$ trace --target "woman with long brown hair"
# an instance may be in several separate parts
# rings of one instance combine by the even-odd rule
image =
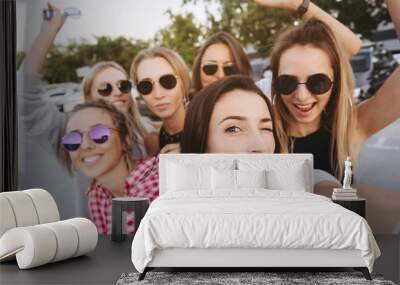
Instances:
[[[280,145],[276,136],[274,115],[270,101],[255,84],[251,78],[241,75],[233,75],[212,83],[198,92],[189,105],[185,121],[184,131],[181,143],[181,153],[279,153]],[[339,187],[340,183],[332,176],[322,170],[314,170],[314,193],[328,195],[334,187]],[[247,103],[243,107],[243,102]]]
[[[193,91],[197,92],[211,83],[226,76],[236,74],[251,76],[251,66],[247,56],[239,41],[229,33],[225,32],[219,32],[209,37],[205,42],[204,42],[195,59],[192,70]]]
[[[273,153],[279,149],[279,145],[276,141],[272,113],[271,105],[268,98],[264,96],[261,91],[249,77],[242,75],[233,75],[212,83],[203,89],[193,98],[188,107],[188,111],[185,121],[184,134],[181,143],[181,153]],[[246,102],[246,106],[243,106],[243,102]]]

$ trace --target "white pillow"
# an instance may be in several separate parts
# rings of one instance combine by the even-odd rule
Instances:
[[[267,188],[267,181],[266,170],[240,170],[218,169],[212,168],[211,173],[212,189],[215,190],[220,189],[231,190],[238,190],[242,188]]]
[[[237,186],[236,179],[236,170],[224,169],[220,169],[212,168],[211,171],[211,175],[212,187],[211,185],[212,190],[221,189],[232,190],[236,190],[236,184]]]
[[[273,190],[307,191],[310,186],[309,175],[309,169],[307,166],[305,161],[297,161],[281,160],[278,156],[275,160],[250,159],[238,160],[238,166],[239,170],[251,170],[253,171],[266,170],[267,188]]]
[[[210,176],[211,167],[199,166],[190,165],[190,167],[182,164],[170,163],[168,165],[167,191],[182,191],[194,189],[210,189],[211,185]]]
[[[306,192],[308,183],[307,182],[307,177],[305,174],[305,168],[304,164],[297,164],[296,167],[287,172],[280,171],[275,169],[267,171],[267,175],[268,187],[270,189],[277,190],[300,191]]]
[[[237,188],[268,188],[267,179],[267,172],[264,168],[263,170],[236,170],[236,174]]]

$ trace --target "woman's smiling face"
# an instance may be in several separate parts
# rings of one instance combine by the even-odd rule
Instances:
[[[295,45],[284,52],[281,57],[280,62],[278,75],[290,75],[296,77],[300,83],[306,82],[309,77],[314,74],[324,74],[328,76],[331,81],[334,81],[333,75],[333,71],[329,57],[323,50],[309,45]],[[329,101],[332,92],[332,88],[323,94],[317,95],[311,93],[307,88],[305,84],[299,84],[295,90],[290,95],[280,95],[284,104],[289,111],[298,126],[306,126],[315,129],[319,127],[322,112],[326,107]]]
[[[275,142],[272,130],[272,125],[271,116],[267,105],[264,99],[257,93],[235,89],[223,95],[217,102],[214,107],[209,124],[207,148],[207,152],[212,153],[273,153],[275,148]]]
[[[114,124],[110,115],[105,111],[98,108],[91,107],[75,112],[69,120],[66,129],[66,133],[73,131],[80,133],[82,137],[82,141],[80,146],[77,150],[69,152],[72,163],[74,167],[82,171],[87,176],[93,178],[100,177],[110,172],[115,167],[124,160],[120,136]],[[88,133],[91,128],[100,125],[104,125],[110,127],[110,135],[105,143],[96,143],[90,139]]]

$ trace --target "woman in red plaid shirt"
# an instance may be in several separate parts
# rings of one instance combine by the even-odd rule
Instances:
[[[100,234],[111,234],[112,198],[125,196],[134,197],[147,197],[152,201],[159,195],[158,184],[158,157],[136,160],[132,159],[133,133],[134,129],[124,115],[113,106],[108,104],[101,99],[94,102],[77,105],[69,115],[64,128],[60,152],[67,169],[72,173],[74,168],[79,170],[92,179],[87,193],[89,214],[91,219],[95,223]],[[132,212],[127,214],[127,234],[134,232],[134,217]]]

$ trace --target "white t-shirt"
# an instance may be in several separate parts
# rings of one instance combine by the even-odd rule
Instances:
[[[272,98],[271,93],[272,95],[271,89],[272,77],[272,73],[266,73],[266,77],[256,82],[256,84],[261,90],[266,97],[271,101]]]

